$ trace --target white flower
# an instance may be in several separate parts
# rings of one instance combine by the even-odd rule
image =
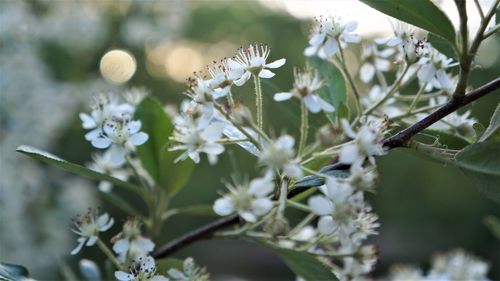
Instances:
[[[377,39],[374,41],[378,44],[385,44],[390,47],[400,46],[413,35],[415,31],[414,27],[404,22],[398,21],[391,21],[391,24],[393,28],[394,34],[394,36],[389,38],[383,39]]]
[[[172,281],[208,281],[210,277],[207,272],[206,268],[197,266],[194,261],[193,258],[189,257],[184,262],[182,271],[175,268],[171,268],[168,272],[169,276]]]
[[[134,111],[134,107],[127,103],[118,104],[116,97],[110,94],[100,94],[93,97],[91,104],[92,111],[90,115],[85,113],[80,113],[79,116],[82,122],[83,129],[92,130],[86,134],[85,137],[86,140],[91,141],[99,136],[102,132],[102,128],[105,121],[110,119],[115,116],[122,118],[132,115]]]
[[[360,69],[360,77],[363,82],[367,83],[371,81],[375,75],[376,71],[388,72],[391,68],[391,62],[386,59],[394,53],[394,49],[389,48],[382,51],[378,51],[377,45],[373,44],[363,44],[362,49],[361,55],[361,59],[363,63]]]
[[[230,191],[230,193],[223,196],[223,197],[216,200],[213,207],[214,212],[221,216],[225,216],[237,212],[245,221],[252,222],[256,222],[258,217],[265,215],[273,208],[273,201],[267,196],[273,191],[275,187],[271,173],[267,173],[264,177],[252,180],[249,184],[233,186],[228,184],[227,187]]]
[[[272,78],[275,74],[269,70],[283,66],[287,60],[283,58],[270,63],[266,63],[270,50],[267,45],[256,45],[251,45],[247,48],[240,48],[236,57],[227,60],[228,65],[233,78],[240,77],[233,82],[238,86],[241,86],[250,79],[251,75],[255,75],[261,78]]]
[[[314,214],[321,216],[318,225],[319,232],[323,234],[328,235],[336,231],[340,227],[344,228],[350,232],[354,229],[354,219],[356,214],[356,210],[348,199],[352,196],[353,191],[352,187],[347,183],[338,181],[336,178],[328,177],[325,182],[325,186],[319,189],[327,196],[316,195],[309,198],[308,204]]]
[[[189,78],[188,81],[189,89],[186,93],[193,101],[199,104],[205,104],[212,101],[214,99],[216,99],[226,95],[220,95],[219,91],[219,97],[210,84],[210,80],[206,80],[202,78],[199,74],[196,74],[194,78]]]
[[[122,281],[168,281],[169,279],[164,276],[156,274],[157,268],[154,259],[150,256],[145,257],[141,257],[137,259],[131,267],[129,272],[120,271],[116,271],[114,275],[117,280]]]
[[[131,219],[124,223],[122,231],[116,236],[113,239],[114,242],[113,249],[118,255],[119,260],[124,261],[128,257],[135,259],[148,254],[153,251],[155,245],[150,239],[146,238],[141,235],[141,224],[139,220],[134,218],[135,219]]]
[[[270,143],[266,144],[259,158],[259,162],[267,167],[268,171],[274,172],[281,171],[290,177],[297,179],[302,177],[303,173],[300,165],[298,159],[294,159],[295,152],[294,151],[294,145],[295,141],[294,138],[289,135],[283,135],[276,140]]]
[[[418,61],[429,53],[430,48],[431,50],[430,44],[422,40],[417,39],[412,35],[407,38],[403,43],[402,48],[402,52],[408,64],[412,64]]]
[[[471,112],[472,111],[468,110],[460,114],[456,111],[451,113],[429,127],[429,128],[437,130],[446,131],[457,132],[462,135],[466,136],[474,134],[473,124],[478,123],[476,119],[470,116]],[[449,97],[445,96],[437,96],[439,97],[429,99],[429,106],[435,106],[446,103]],[[421,120],[427,116],[426,114],[416,114],[417,121]]]
[[[208,80],[209,86],[214,90],[214,99],[225,96],[230,92],[231,88],[235,81],[241,77],[242,73],[239,68],[231,69],[228,64],[228,59],[224,58],[218,63],[214,63],[208,70],[208,71],[212,79]]]
[[[190,158],[196,163],[199,163],[200,159],[199,153],[206,153],[211,164],[217,163],[217,156],[224,151],[224,146],[217,142],[222,138],[223,125],[219,123],[213,123],[204,127],[200,127],[195,121],[191,115],[181,114],[175,118],[175,125],[176,131],[171,139],[179,143],[180,144],[174,146],[169,149],[170,151],[181,150],[187,150],[174,161],[176,162]]]
[[[346,135],[354,140],[353,142],[343,146],[340,152],[339,161],[346,164],[350,164],[354,166],[361,166],[367,157],[373,166],[375,161],[373,156],[383,155],[385,153],[381,142],[383,134],[380,128],[375,128],[365,123],[356,134],[350,126],[347,120],[343,119],[341,120]]]
[[[140,121],[130,120],[129,117],[122,118],[114,116],[104,122],[102,132],[100,132],[99,136],[91,140],[92,145],[97,148],[105,149],[111,146],[110,151],[110,159],[114,164],[123,163],[128,150],[133,150],[137,146],[144,144],[148,140],[149,136],[145,133],[140,131],[142,125]]]
[[[359,35],[351,33],[357,28],[357,21],[351,21],[345,24],[335,17],[330,16],[328,17],[318,17],[313,24],[312,31],[310,37],[309,44],[310,46],[305,49],[304,54],[307,56],[312,56],[317,54],[320,58],[326,58],[336,55],[340,48],[345,48],[348,43],[359,43],[361,39]]]
[[[113,225],[114,221],[106,212],[98,217],[98,212],[91,209],[89,209],[87,213],[82,216],[78,216],[74,221],[75,228],[71,230],[80,236],[77,240],[78,244],[71,252],[72,256],[76,254],[82,249],[83,245],[89,246],[93,246],[97,241],[99,232],[103,232],[109,229]]]
[[[487,275],[489,268],[488,264],[471,255],[467,254],[462,250],[456,250],[444,255],[439,255],[434,258],[432,264],[432,268],[427,276],[427,280],[473,280],[484,281],[488,280]]]
[[[291,97],[295,97],[299,99],[302,99],[308,110],[313,113],[317,113],[321,111],[330,112],[334,112],[334,107],[330,104],[322,99],[318,94],[317,96],[317,91],[323,86],[323,82],[320,80],[316,71],[312,69],[308,68],[301,72],[296,68],[294,70],[294,88],[287,92],[276,93],[274,96],[274,101],[282,101],[290,99]]]
[[[450,58],[448,58],[434,49],[431,49],[429,55],[421,58],[418,63],[420,65],[420,69],[418,70],[417,74],[420,84],[431,83],[437,80],[440,86],[440,88],[449,89],[453,87],[451,77],[446,73],[446,69],[454,65],[450,63],[454,60]],[[433,83],[436,84],[436,82]]]
[[[125,162],[126,161],[116,162],[111,161],[111,150],[107,150],[102,154],[93,154],[92,157],[94,161],[89,165],[89,168],[97,172],[107,174],[111,176],[119,179],[125,181],[127,180],[130,174],[129,171],[122,167]],[[99,189],[104,192],[110,192],[113,186],[110,182],[101,181],[98,186]]]

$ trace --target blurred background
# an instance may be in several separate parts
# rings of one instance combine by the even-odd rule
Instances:
[[[306,45],[311,16],[330,13],[339,15],[346,20],[359,20],[359,32],[367,39],[388,35],[392,32],[387,17],[355,1],[249,1],[117,0],[0,0],[0,261],[26,265],[35,279],[61,279],[61,265],[76,269],[80,258],[100,259],[101,255],[95,247],[86,249],[76,257],[68,255],[77,240],[70,230],[72,217],[92,206],[100,206],[122,223],[126,217],[101,199],[95,183],[44,165],[14,152],[16,147],[24,143],[42,148],[73,162],[88,163],[93,149],[84,137],[77,112],[88,111],[89,98],[102,91],[119,92],[130,87],[144,87],[165,104],[178,104],[185,89],[184,80],[195,71],[204,70],[212,61],[233,55],[237,47],[256,42],[267,43],[271,48],[270,60],[286,57],[288,63],[277,71],[277,76],[263,84],[265,97],[265,117],[272,132],[296,134],[299,120],[299,108],[292,103],[274,103],[271,94],[289,89],[293,83],[292,68],[306,63],[302,52]],[[398,149],[378,159],[382,177],[377,193],[369,198],[380,218],[380,234],[369,241],[380,246],[380,260],[372,276],[383,277],[393,263],[415,264],[427,268],[432,254],[460,247],[489,261],[492,266],[490,278],[500,280],[500,269],[493,266],[500,264],[500,245],[484,224],[484,219],[489,215],[500,216],[500,208],[477,191],[455,167],[443,165],[408,150]],[[192,255],[198,263],[207,266],[215,280],[294,280],[294,276],[277,257],[267,250],[251,243],[239,241],[201,241],[175,254],[181,259]],[[236,148],[223,155],[216,167],[211,167],[205,162],[197,166],[193,177],[183,191],[176,196],[174,207],[213,202],[222,188],[221,179],[229,180],[232,172],[253,176],[256,160]],[[483,68],[472,73],[471,85],[477,86],[498,76],[500,67],[500,37],[492,36],[485,43],[477,60]],[[177,216],[167,222],[163,230],[164,242],[213,219],[209,217]],[[500,100],[499,95],[490,95],[471,106],[473,116],[486,126],[495,107]],[[352,48],[347,54],[353,72],[359,68],[359,48]],[[239,90],[238,99],[253,103],[250,86]],[[452,1],[442,1],[443,8],[454,20],[456,16]],[[118,222],[108,234],[109,238],[120,230]],[[474,26],[477,19],[471,6],[471,21]],[[312,116],[313,129],[321,123]],[[480,1],[487,6],[492,1]]]

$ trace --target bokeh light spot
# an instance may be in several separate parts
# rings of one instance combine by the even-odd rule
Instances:
[[[123,50],[111,50],[104,55],[101,59],[100,64],[100,71],[103,77],[110,82],[118,84],[124,83],[131,79],[135,72],[137,66],[135,58],[128,52]]]

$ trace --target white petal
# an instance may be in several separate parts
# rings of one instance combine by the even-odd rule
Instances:
[[[129,250],[130,246],[130,241],[127,239],[121,239],[117,241],[116,241],[113,246],[113,250],[118,254],[125,253]]]
[[[114,164],[119,163],[123,163],[125,158],[126,153],[126,149],[123,147],[119,145],[113,144],[115,145],[112,145],[109,152],[110,154],[110,162],[112,162]]]
[[[97,241],[98,237],[94,235],[95,236],[91,236],[88,240],[86,244],[86,246],[93,246]]]
[[[317,195],[310,197],[308,201],[308,204],[312,211],[316,214],[322,216],[331,214],[333,210],[332,202],[325,197],[320,195]]]
[[[340,152],[339,158],[339,162],[347,164],[351,164],[355,162],[360,158],[359,149],[357,145],[355,144],[351,144],[343,147]]]
[[[82,122],[82,127],[85,129],[92,129],[98,126],[97,125],[97,124],[93,118],[89,115],[85,113],[80,113],[79,116]]]
[[[114,274],[115,278],[120,281],[129,281],[134,279],[134,276],[131,274],[121,271],[116,271]]]
[[[139,132],[139,133],[134,134],[131,136],[130,136],[129,140],[133,145],[138,146],[144,144],[149,138],[148,134],[147,134],[143,132]]]
[[[381,71],[389,71],[391,68],[391,64],[388,60],[382,59],[376,59],[375,62],[376,68]]]
[[[234,60],[232,59],[228,59],[227,61],[228,67],[232,70],[241,70],[245,68],[240,64]]]
[[[112,143],[110,139],[103,137],[98,137],[91,140],[91,143],[94,147],[104,149],[104,148],[108,148],[111,144]]]
[[[127,128],[130,134],[134,134],[138,132],[141,128],[142,124],[141,125],[141,121],[131,121],[127,124]]]
[[[213,209],[215,213],[221,216],[225,216],[231,214],[234,210],[234,205],[232,201],[229,197],[224,197],[216,200],[214,204]]]
[[[311,46],[307,47],[304,51],[304,55],[308,57],[313,56],[318,52],[318,46]]]
[[[266,196],[271,193],[274,189],[274,183],[269,178],[263,177],[265,178],[257,178],[251,181],[249,185],[249,193],[252,194],[257,197],[262,197]]]
[[[180,280],[185,280],[186,278],[182,272],[177,269],[173,268],[172,268],[168,270],[168,273],[172,278]]]
[[[85,134],[85,138],[87,141],[91,141],[96,138],[99,137],[100,133],[101,133],[101,129],[99,128],[95,128],[97,129],[92,130]]]
[[[391,48],[387,48],[387,49],[380,51],[378,55],[382,58],[386,58],[390,56],[395,53],[395,49]]]
[[[188,155],[197,165],[200,161],[200,157],[198,152],[194,151],[190,152],[188,152]],[[182,157],[177,158],[179,159]]]
[[[349,21],[351,22],[347,22],[344,26],[344,30],[348,32],[350,32],[354,31],[357,27],[358,25],[357,21]]]
[[[374,66],[370,63],[364,63],[361,68],[360,71],[360,77],[362,81],[366,83],[370,82],[373,78],[375,74],[376,70]]]
[[[403,41],[401,38],[397,37],[395,37],[391,38],[387,43],[387,46],[392,47],[399,45],[400,45],[404,42]]]
[[[262,57],[255,57],[250,60],[250,67],[255,67],[255,68],[264,66],[265,64],[265,59]]]
[[[106,213],[102,215],[98,218],[99,231],[105,231],[109,229],[113,224],[114,223],[114,219],[113,218],[109,218],[109,215]]]
[[[341,122],[341,124],[343,128],[345,134],[349,137],[353,139],[357,138],[356,137],[356,134],[351,127],[349,123],[346,119],[342,119]]]
[[[343,33],[343,38],[346,43],[359,43],[361,41],[361,37],[357,34],[355,34]],[[344,48],[346,47],[344,46],[343,46]]]
[[[267,214],[272,208],[273,206],[273,204],[271,200],[267,198],[260,198],[258,199],[253,201],[252,204],[252,211],[255,215],[260,216]]]
[[[290,99],[293,95],[292,93],[286,92],[279,92],[281,93],[276,93],[273,98],[274,98],[275,101],[282,101]]]
[[[293,149],[295,141],[293,137],[289,135],[283,135],[276,140],[275,145],[277,148],[292,149]]]
[[[87,239],[82,237],[81,237],[77,239],[78,243],[76,247],[72,250],[70,254],[73,255],[74,255],[80,252]]]
[[[338,226],[333,220],[331,216],[325,216],[321,217],[318,223],[318,228],[319,232],[325,235],[328,235],[332,233],[336,230]]]
[[[282,66],[286,63],[286,59],[284,58],[280,59],[279,59],[273,62],[266,64],[265,67],[275,69],[273,68],[278,68]]]
[[[437,71],[437,78],[441,87],[444,89],[450,89],[452,88],[452,84],[451,80],[444,70],[442,69],[441,69]]]
[[[334,112],[335,110],[333,106],[329,103],[324,100],[320,97],[318,97],[319,100],[321,104],[322,110],[325,112]]]
[[[259,74],[258,76],[261,78],[271,78],[275,76],[275,75],[276,74],[271,71],[267,69],[262,69]]]
[[[323,49],[326,56],[329,57],[333,56],[337,53],[339,49],[339,45],[337,40],[333,38],[329,38],[324,45]]]
[[[285,173],[292,178],[299,179],[303,177],[303,173],[301,168],[299,164],[285,164],[283,168],[284,173]]]
[[[256,217],[253,213],[249,212],[243,212],[239,214],[245,221],[250,222],[256,222]]]
[[[207,144],[202,145],[199,149],[200,152],[204,152],[204,153],[216,155],[220,154],[224,152],[224,146],[220,144],[215,143],[211,144],[207,143]]]
[[[436,73],[436,70],[432,63],[429,63],[422,65],[417,74],[419,81],[423,83],[426,82],[430,82]]]
[[[309,44],[313,46],[317,46],[323,43],[324,40],[326,36],[326,33],[322,32],[320,33],[314,34],[311,38],[310,37]]]
[[[110,182],[102,181],[98,183],[98,189],[103,192],[108,193],[112,190],[113,185]]]
[[[305,104],[309,111],[310,111],[313,113],[318,113],[322,108],[321,103],[316,95],[308,94],[303,99],[304,104]]]
[[[135,242],[140,249],[147,253],[149,253],[153,251],[155,246],[155,244],[149,239],[141,237],[137,237],[139,238],[136,238]]]
[[[251,73],[248,71],[246,71],[239,79],[234,81],[234,84],[238,86],[243,86],[241,85],[245,84],[245,82],[249,80],[251,76]]]

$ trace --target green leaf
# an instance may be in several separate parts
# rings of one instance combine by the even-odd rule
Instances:
[[[152,97],[145,97],[139,104],[136,109],[134,119],[140,120],[142,124],[141,130],[149,135],[148,141],[142,145],[137,147],[137,154],[144,167],[157,183],[163,184],[160,180],[160,174],[167,172],[160,169],[160,159],[162,149],[168,141],[173,131],[173,126],[171,120],[164,110],[161,104],[157,100]]]
[[[190,178],[195,165],[191,159],[188,159],[174,163],[175,159],[184,152],[180,151],[168,151],[169,143],[167,143],[161,151],[160,156],[160,171],[165,171],[160,174],[160,182],[166,189],[169,196],[173,196],[184,187]]]
[[[165,258],[167,259],[162,259],[157,262],[157,272],[162,275],[166,276],[167,274],[169,269],[174,268],[179,270],[183,273],[183,267],[184,261],[180,259],[172,258]]]
[[[480,143],[473,144],[465,148],[456,155],[456,163],[468,178],[472,181],[473,185],[490,198],[500,204],[500,142],[482,142]]]
[[[101,192],[100,194],[104,199],[112,204],[118,208],[124,211],[129,215],[140,215],[140,213],[126,201],[124,199],[113,193],[107,192]]]
[[[24,266],[0,262],[0,280],[17,280],[21,281],[23,280],[27,280],[29,275],[28,271]]]
[[[489,126],[486,129],[479,140],[479,142],[482,142],[488,139],[492,138],[492,140],[495,140],[500,141],[500,104],[498,104],[491,118]]]
[[[484,222],[488,228],[489,228],[492,233],[497,239],[498,240],[500,240],[500,221],[497,217],[493,216],[489,216],[485,218]]]
[[[432,45],[433,47],[443,54],[450,58],[452,58],[457,61],[457,54],[456,54],[454,49],[452,43],[433,33],[429,33],[428,36],[428,40]]]
[[[278,248],[274,248],[274,250],[291,270],[296,274],[301,277],[305,280],[310,281],[329,280],[338,280],[332,272],[332,270],[312,255],[308,253],[296,251],[297,250]]]
[[[194,206],[183,207],[178,209],[178,213],[181,214],[191,215],[196,216],[206,216],[215,217],[219,216],[213,211],[213,206],[211,205],[192,205]]]
[[[483,125],[480,123],[477,122],[473,124],[472,128],[474,129],[476,140],[476,142],[479,141],[479,140],[484,133],[485,129]]]
[[[346,103],[346,87],[344,79],[342,73],[336,66],[329,62],[321,59],[317,57],[311,57],[309,60],[310,64],[317,70],[320,77],[324,82],[325,84],[320,91],[320,96],[333,105],[337,110],[341,103]],[[329,114],[334,118],[335,118],[335,114]]]
[[[431,32],[432,32],[440,36],[454,44],[455,40],[455,31],[452,24],[444,12],[429,0],[360,0],[360,1],[377,10],[383,13]]]
[[[33,147],[23,145],[18,147],[16,151],[24,154],[67,171],[90,178],[91,179],[101,181],[106,181],[111,183],[117,186],[125,188],[137,193],[141,193],[140,188],[132,184],[113,177],[109,175],[101,173],[95,171],[80,165],[69,162],[47,152],[38,149]]]
[[[347,119],[345,120],[350,120],[350,116],[349,109],[344,102],[342,102],[339,105],[338,109],[337,107],[337,116],[338,120]]]

